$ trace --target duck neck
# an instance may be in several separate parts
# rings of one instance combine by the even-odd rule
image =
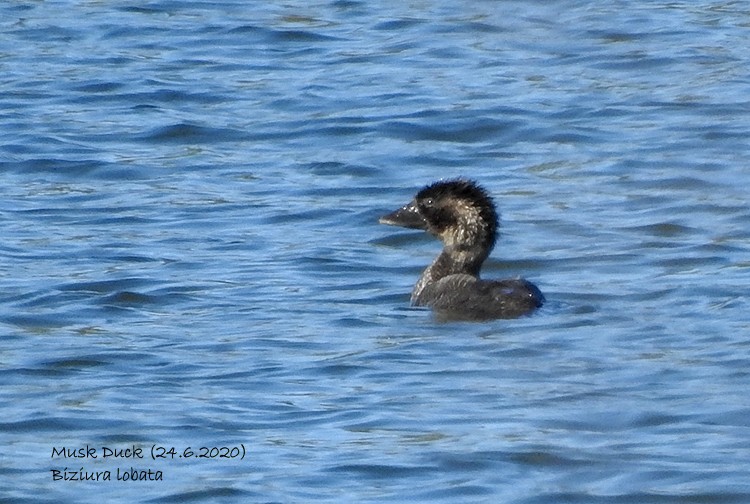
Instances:
[[[447,276],[457,274],[467,274],[478,278],[482,264],[489,254],[489,251],[479,251],[476,249],[467,249],[461,250],[446,247],[436,259],[423,272],[415,286],[412,292],[411,299],[411,303],[418,306],[424,304],[420,302],[423,291],[429,286]]]

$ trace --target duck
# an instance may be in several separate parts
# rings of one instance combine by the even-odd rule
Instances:
[[[381,224],[425,231],[442,241],[442,251],[422,273],[411,292],[411,302],[413,306],[429,307],[440,321],[462,320],[475,321],[517,318],[531,313],[543,305],[545,298],[537,286],[522,278],[487,280],[480,278],[481,267],[492,251],[496,243],[499,225],[499,217],[494,201],[487,191],[473,180],[458,178],[437,181],[419,190],[412,201],[400,208],[379,218]]]

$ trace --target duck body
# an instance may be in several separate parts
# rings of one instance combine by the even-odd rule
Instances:
[[[411,305],[431,307],[440,320],[485,320],[503,318],[515,318],[529,313],[544,304],[544,296],[535,285],[523,279],[489,280],[480,279],[480,269],[495,245],[498,226],[498,217],[493,200],[486,191],[471,180],[456,179],[436,182],[419,191],[413,201],[393,212],[380,218],[379,223],[427,231],[442,241],[443,249],[436,259],[423,271],[412,292]]]

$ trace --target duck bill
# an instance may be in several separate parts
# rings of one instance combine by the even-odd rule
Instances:
[[[403,207],[380,218],[379,223],[383,224],[403,227],[413,229],[427,230],[427,223],[413,201]]]

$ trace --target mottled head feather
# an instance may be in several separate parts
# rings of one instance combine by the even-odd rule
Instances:
[[[468,224],[475,225],[482,230],[486,241],[485,246],[494,246],[498,224],[498,215],[495,209],[494,201],[488,193],[474,181],[467,179],[459,178],[449,180],[439,181],[425,187],[416,194],[415,201],[419,208],[421,213],[435,231],[440,232],[450,227],[459,225],[464,226]],[[477,222],[466,223],[466,217],[474,218]]]

